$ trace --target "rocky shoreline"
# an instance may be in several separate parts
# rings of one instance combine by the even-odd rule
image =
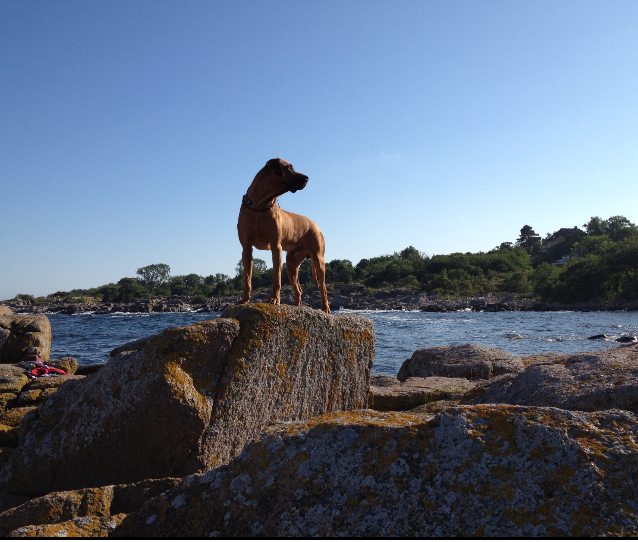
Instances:
[[[557,311],[638,311],[638,301],[628,302],[622,299],[614,300],[593,300],[575,303],[541,302],[524,296],[485,294],[458,300],[446,300],[422,294],[418,295],[406,288],[379,290],[369,295],[365,295],[366,287],[360,284],[345,284],[337,288],[328,289],[331,309],[370,310],[389,310],[437,312],[473,311],[481,312],[530,311],[536,312]],[[0,301],[0,307],[8,307],[14,314],[67,314],[90,313],[96,314],[170,312],[221,312],[237,303],[242,296],[238,295],[210,298],[203,302],[190,295],[146,298],[127,303],[77,303],[71,304],[60,302],[39,304],[19,299]],[[302,295],[302,304],[314,309],[322,308],[318,289],[314,286],[307,289]],[[267,302],[271,290],[265,289],[252,294],[251,302]],[[289,288],[283,288],[281,298],[281,305],[293,305],[294,298]]]
[[[37,537],[196,538],[205,537],[559,537],[638,536],[638,343],[573,355],[547,354],[519,357],[498,349],[470,344],[417,349],[395,375],[371,375],[375,338],[372,320],[355,314],[328,315],[305,307],[252,305],[227,308],[219,318],[172,329],[115,348],[108,363],[82,376],[74,359],[48,360],[51,336],[46,316],[2,315],[4,335],[0,335],[0,463],[0,537]],[[17,359],[32,350],[70,374],[29,380]]]

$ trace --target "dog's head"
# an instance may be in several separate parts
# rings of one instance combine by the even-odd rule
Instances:
[[[296,171],[290,163],[284,160],[277,158],[273,158],[266,163],[267,168],[269,168],[275,176],[280,177],[286,189],[284,191],[289,191],[294,193],[298,190],[302,190],[306,185],[309,177]]]

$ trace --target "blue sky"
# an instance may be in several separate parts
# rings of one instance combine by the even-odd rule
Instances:
[[[592,216],[622,215],[638,223],[638,3],[634,1],[325,1],[218,2],[214,1],[2,1],[0,9],[0,300],[22,293],[38,295],[114,282],[151,263],[169,263],[173,274],[233,273],[242,251],[235,231],[241,198],[256,172],[272,157],[282,157],[311,178],[305,190],[280,197],[280,207],[313,218],[326,236],[326,259],[359,259],[399,251],[411,245],[428,254],[488,250],[504,241],[514,241],[525,223],[541,234],[585,223]],[[255,256],[270,262],[270,253],[255,250]]]

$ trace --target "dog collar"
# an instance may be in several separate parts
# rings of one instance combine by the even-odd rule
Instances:
[[[244,195],[242,200],[242,204],[246,206],[250,209],[257,212],[264,212],[272,208],[276,202],[276,199],[269,203],[265,205],[260,206],[251,201],[247,195],[248,194]]]

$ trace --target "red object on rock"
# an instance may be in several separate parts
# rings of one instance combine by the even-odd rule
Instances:
[[[27,371],[26,375],[33,380],[36,378],[49,374],[55,374],[68,375],[68,373],[63,370],[51,367],[40,362],[36,362],[36,368],[32,369],[31,371]]]

